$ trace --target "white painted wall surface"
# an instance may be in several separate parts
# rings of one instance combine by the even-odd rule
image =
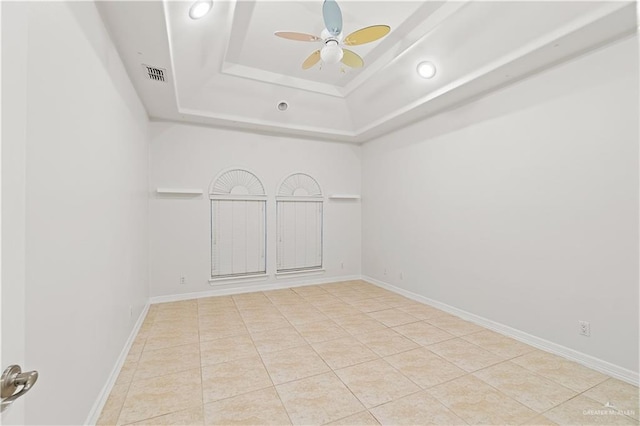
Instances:
[[[26,196],[25,192],[26,176],[26,102],[27,81],[25,72],[27,64],[27,4],[23,2],[1,2],[0,6],[1,22],[1,45],[0,49],[2,62],[0,91],[1,127],[1,231],[1,250],[0,323],[2,327],[0,334],[0,363],[2,370],[13,364],[22,365],[22,369],[29,369],[25,362],[25,266],[26,248],[25,216]],[[24,424],[25,398],[20,398],[14,402],[9,410],[5,410],[0,416],[0,424]]]
[[[311,280],[329,281],[340,277],[360,275],[361,270],[360,201],[332,201],[325,198],[332,193],[360,194],[361,160],[359,146],[298,139],[187,125],[164,123],[151,123],[150,188],[150,273],[151,295],[156,296],[217,291],[233,288],[246,290],[257,286],[274,285],[288,286]],[[244,168],[259,176],[268,195],[267,210],[267,280],[210,284],[210,201],[207,194],[210,183],[221,171],[233,167]],[[324,266],[326,270],[323,274],[303,277],[276,278],[276,240],[275,194],[281,181],[293,172],[307,173],[316,178],[325,196],[324,211]],[[163,196],[154,193],[157,188],[196,188],[204,190],[204,195],[195,198]],[[179,281],[183,274],[188,279],[186,284],[180,286]]]
[[[83,424],[100,393],[148,297],[148,231],[147,227],[148,119],[92,2],[69,3],[28,3],[28,28],[26,89],[26,367],[40,371],[38,383],[25,398],[27,424]]]
[[[363,274],[634,371],[638,371],[638,43],[636,36],[561,65],[470,104],[416,124],[363,145]],[[590,321],[592,337],[587,338],[578,334],[578,320]]]

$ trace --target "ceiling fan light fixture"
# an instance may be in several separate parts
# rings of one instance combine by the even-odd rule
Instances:
[[[321,58],[325,64],[335,64],[341,61],[344,54],[343,50],[339,46],[337,41],[332,40],[327,42],[327,43],[322,49],[320,53]]]
[[[363,68],[364,60],[356,53],[340,46],[348,47],[360,45],[376,41],[386,36],[392,29],[387,25],[372,25],[352,32],[344,39],[342,34],[343,26],[342,11],[335,0],[323,0],[322,13],[325,27],[322,31],[320,37],[304,33],[289,31],[275,31],[275,36],[296,41],[313,42],[323,41],[325,45],[312,52],[302,63],[302,70],[310,69],[320,62],[329,65],[341,62],[349,68]],[[344,68],[334,66],[344,73]]]
[[[426,79],[429,79],[434,77],[436,73],[436,68],[435,66],[432,62],[424,61],[420,63],[419,63],[416,69],[419,76]]]
[[[189,14],[190,18],[196,20],[201,18],[205,16],[211,9],[213,4],[213,0],[198,0],[193,3],[189,10]]]

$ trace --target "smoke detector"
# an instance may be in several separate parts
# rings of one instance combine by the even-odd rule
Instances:
[[[287,110],[289,105],[288,104],[286,101],[282,101],[277,104],[277,108],[278,110],[283,112]]]

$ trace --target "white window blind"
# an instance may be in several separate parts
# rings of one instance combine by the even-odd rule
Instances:
[[[232,200],[216,199],[211,201],[212,257],[212,277],[228,277],[266,273],[265,238],[266,208],[264,200]]]
[[[211,279],[238,277],[257,274],[266,274],[266,193],[260,180],[252,173],[243,169],[230,169],[220,174],[210,185],[209,192],[211,203]]]
[[[322,255],[323,249],[322,245],[323,205],[322,201],[277,201],[277,271],[280,272],[311,269],[317,269],[322,267]]]

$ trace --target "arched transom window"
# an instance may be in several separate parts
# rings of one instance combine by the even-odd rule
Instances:
[[[213,279],[220,279],[252,275],[266,274],[266,194],[262,183],[259,178],[249,171],[242,169],[233,169],[220,174],[212,183],[209,189],[211,204],[211,275]]]
[[[288,176],[279,187],[276,199],[277,209],[277,273],[283,273],[322,269],[323,263],[323,200],[321,188],[316,180],[308,174],[296,173]]]

